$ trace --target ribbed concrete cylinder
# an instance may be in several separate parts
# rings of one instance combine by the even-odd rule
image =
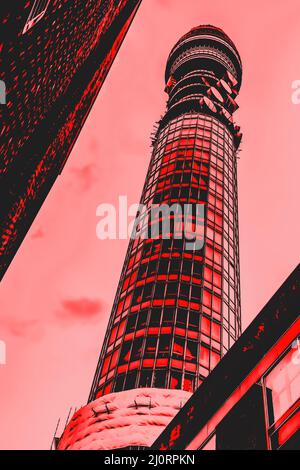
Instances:
[[[167,425],[190,397],[190,393],[179,390],[172,390],[148,388],[130,390],[106,395],[88,404],[76,412],[67,426],[59,443],[58,450],[110,450],[128,447],[150,447]]]

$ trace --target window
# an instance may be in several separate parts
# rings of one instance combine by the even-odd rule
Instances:
[[[153,371],[142,370],[140,377],[140,386],[143,387],[149,387],[151,386],[152,372]]]
[[[131,361],[135,361],[140,359],[141,357],[142,348],[143,338],[137,338],[137,339],[133,341],[133,343],[131,355]]]
[[[186,373],[184,377],[183,385],[183,389],[188,392],[193,392],[195,387],[194,388],[195,383],[195,379],[194,375],[188,374]]]
[[[146,326],[148,314],[148,311],[143,311],[139,313],[137,325],[137,330],[144,328]]]
[[[144,357],[149,358],[155,357],[156,348],[157,342],[157,337],[153,336],[149,336],[146,340],[146,343]]]
[[[119,362],[120,364],[124,364],[128,362],[129,360],[130,355],[131,343],[129,342],[124,342],[122,346],[120,355]]]
[[[270,438],[271,448],[276,449],[285,444],[299,428],[300,424],[300,369],[299,362],[295,358],[295,351],[298,346],[297,341],[291,345],[287,351],[272,369],[264,378],[265,393],[268,406],[268,429]]]
[[[158,370],[154,372],[154,387],[161,388],[165,388],[166,386],[166,375],[167,377],[166,371],[162,371]]]
[[[293,358],[294,351],[291,347],[290,349],[277,365],[272,370],[266,378],[265,383],[267,388],[271,393],[273,416],[270,425],[277,421],[296,401],[299,397],[300,393],[300,366],[294,363]]]
[[[132,371],[131,373],[130,371],[126,377],[125,383],[124,390],[130,390],[135,388],[135,384],[137,376],[137,371]]]
[[[164,310],[163,319],[163,326],[168,326],[166,325],[172,326],[174,323],[174,318],[175,314],[174,310],[166,307]]]
[[[182,375],[181,373],[177,373],[172,371],[171,374],[170,388],[173,389],[181,389]]]

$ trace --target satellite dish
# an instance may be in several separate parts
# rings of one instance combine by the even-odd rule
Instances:
[[[225,92],[230,95],[232,94],[232,90],[229,84],[223,79],[221,79],[218,83],[219,88]]]
[[[209,98],[205,96],[200,100],[200,104],[210,110],[211,112],[216,113],[217,113],[217,109],[214,103]]]
[[[203,76],[201,78],[204,84],[208,87],[210,87],[210,84],[208,80]]]
[[[233,123],[233,118],[231,114],[230,114],[223,106],[221,110],[222,112],[222,113],[227,120],[231,123]]]
[[[209,95],[212,96],[218,101],[222,103],[224,102],[224,100],[221,94],[217,89],[218,88],[213,87],[212,86],[208,92]]]
[[[234,88],[238,83],[237,79],[235,78],[231,72],[227,71],[226,73],[228,78],[231,83]]]
[[[234,111],[238,109],[239,107],[235,100],[229,96],[228,97],[228,101],[229,105],[233,110]]]

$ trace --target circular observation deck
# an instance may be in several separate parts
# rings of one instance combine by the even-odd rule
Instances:
[[[190,73],[200,71],[213,73],[218,78],[222,78],[228,71],[237,81],[236,90],[239,91],[242,79],[242,66],[241,59],[236,47],[230,38],[219,28],[209,25],[201,25],[193,29],[181,38],[174,46],[168,58],[165,75],[166,84],[172,76],[177,83],[181,78]]]

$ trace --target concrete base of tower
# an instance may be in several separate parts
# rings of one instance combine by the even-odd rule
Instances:
[[[105,395],[88,404],[76,412],[68,424],[58,444],[58,450],[108,450],[119,449],[131,446],[139,446],[150,447],[159,435],[190,397],[191,393],[185,391],[150,388],[139,388]]]

